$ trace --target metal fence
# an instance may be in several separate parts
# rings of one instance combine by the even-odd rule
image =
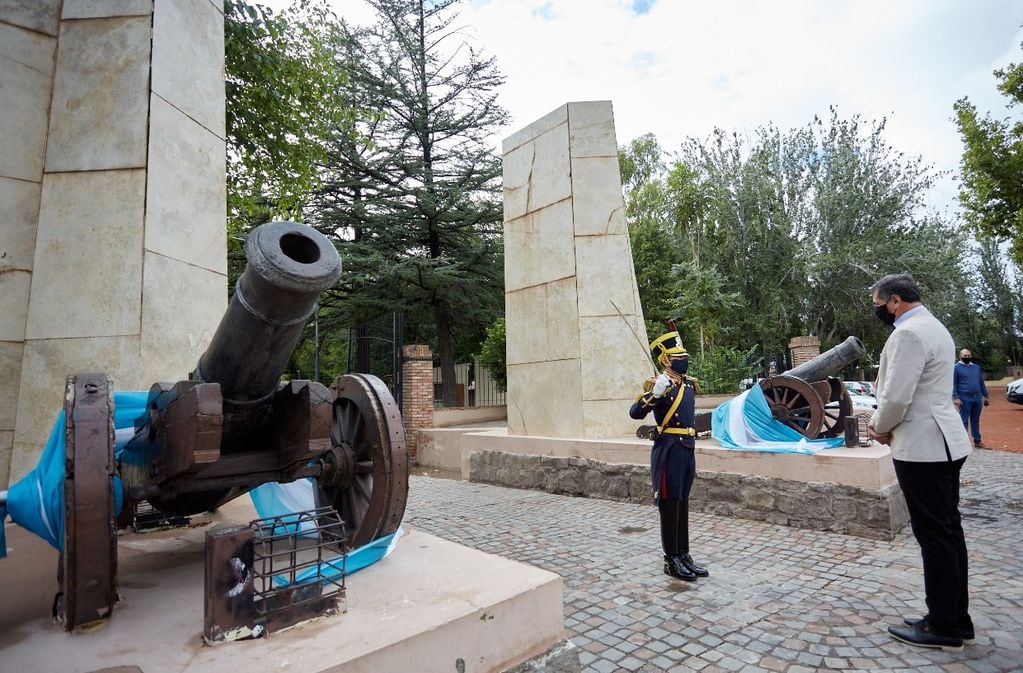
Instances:
[[[506,393],[499,389],[488,368],[484,366],[474,359],[469,362],[455,363],[455,371],[457,402],[455,406],[464,407],[502,406],[506,404]],[[434,393],[435,403],[440,404],[442,399],[441,387],[442,377],[440,367],[434,367]]]
[[[379,377],[390,390],[400,408],[402,401],[402,347],[404,343],[404,334],[405,318],[403,313],[397,312],[382,316],[378,319],[351,327],[349,331],[348,359],[346,373],[368,373]]]

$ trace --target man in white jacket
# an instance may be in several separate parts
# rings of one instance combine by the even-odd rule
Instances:
[[[927,613],[922,619],[905,619],[905,625],[888,628],[896,639],[917,646],[956,651],[973,642],[974,628],[968,612],[968,570],[967,553],[959,509],[959,472],[971,450],[969,439],[952,401],[953,368],[956,358],[955,344],[947,329],[922,304],[919,286],[909,274],[885,275],[870,288],[877,317],[894,328],[881,354],[876,387],[877,408],[868,427],[872,439],[890,445],[896,474],[908,507],[912,530],[921,548]]]

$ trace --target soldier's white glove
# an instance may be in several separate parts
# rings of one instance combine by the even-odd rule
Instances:
[[[661,373],[656,379],[652,389],[652,393],[653,397],[658,398],[662,397],[671,385],[671,380],[666,374]]]

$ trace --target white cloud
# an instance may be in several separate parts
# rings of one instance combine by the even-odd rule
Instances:
[[[646,132],[654,132],[666,149],[674,149],[687,136],[706,137],[715,126],[749,132],[771,121],[783,129],[804,125],[834,104],[843,118],[858,114],[868,120],[889,117],[887,139],[895,148],[910,155],[921,155],[940,170],[956,171],[961,150],[950,107],[956,99],[967,95],[982,109],[1004,114],[991,69],[1021,58],[1023,4],[1012,0],[858,0],[845,3],[803,0],[693,2],[676,0],[635,3],[631,0],[477,0],[461,5],[457,22],[487,55],[494,55],[507,80],[500,99],[513,118],[505,136],[568,101],[612,99],[620,144]],[[367,19],[363,2],[336,1],[336,11],[356,23]],[[953,203],[956,191],[952,179],[943,180],[930,201],[938,207]],[[650,8],[641,14],[633,10],[634,5]]]

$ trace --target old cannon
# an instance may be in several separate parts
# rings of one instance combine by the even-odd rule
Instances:
[[[54,611],[67,630],[108,616],[116,600],[116,530],[130,523],[125,513],[142,500],[169,514],[191,515],[208,511],[264,483],[313,479],[317,505],[334,507],[355,547],[396,531],[403,517],[408,490],[408,455],[398,406],[382,382],[371,375],[353,374],[338,378],[334,397],[320,382],[280,380],[321,291],[333,285],[340,277],[341,261],[332,244],[315,230],[295,223],[273,222],[257,227],[245,241],[247,264],[213,339],[187,380],[152,385],[143,415],[135,421],[134,436],[115,454],[111,384],[103,374],[79,374],[68,378],[65,401],[66,443],[63,550],[58,575],[62,589]]]
[[[762,379],[759,384],[775,419],[795,429],[808,438],[834,437],[845,432],[845,418],[852,416],[852,402],[842,381],[835,376],[845,367],[857,361],[866,352],[862,343],[857,337],[851,336],[840,344],[810,360],[787,371],[783,374]]]

